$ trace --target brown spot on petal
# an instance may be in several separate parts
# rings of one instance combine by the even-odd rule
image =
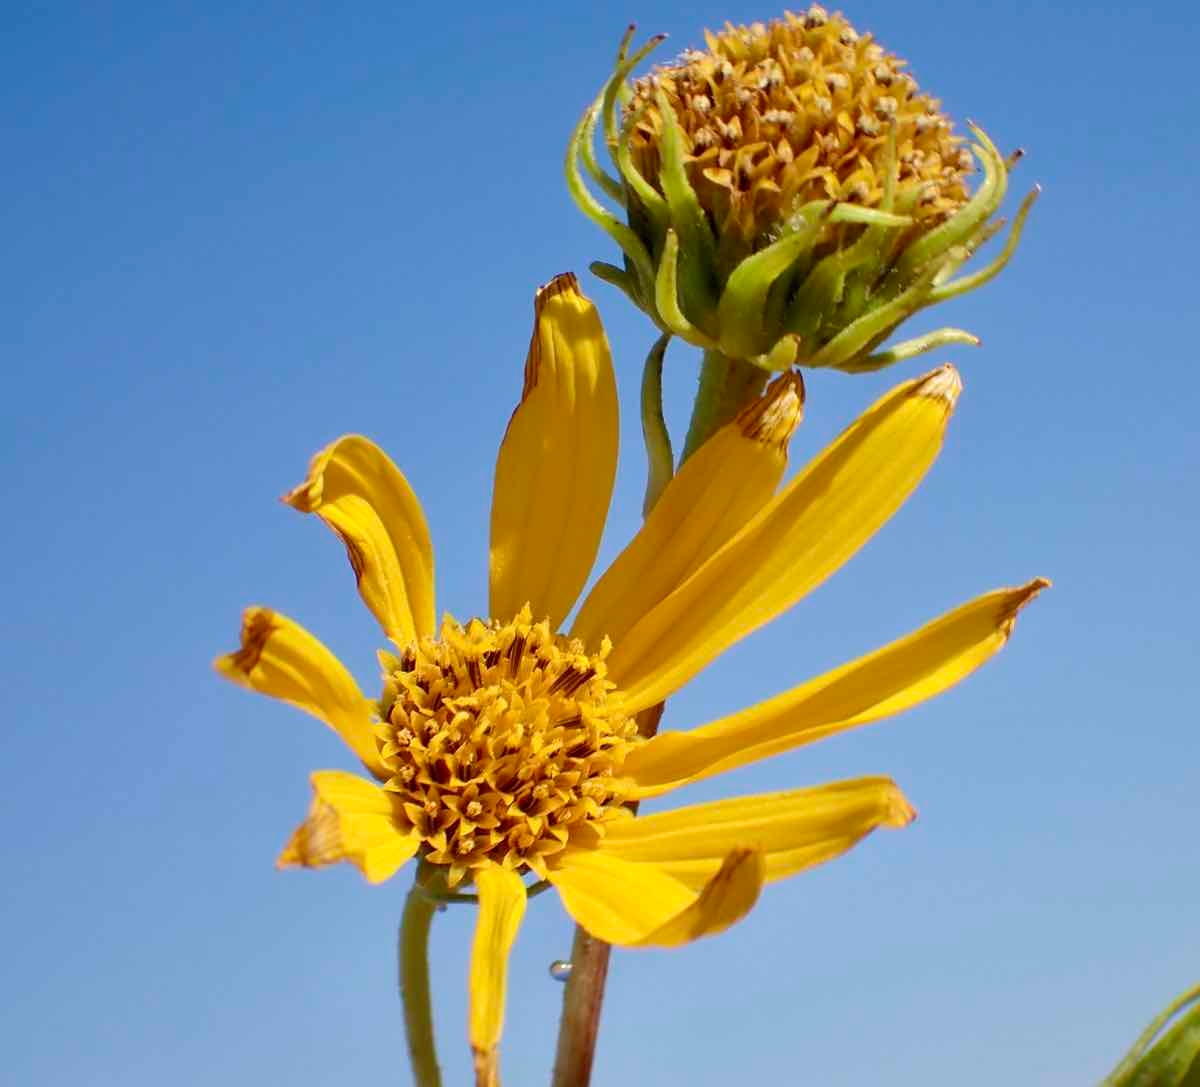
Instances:
[[[239,650],[230,655],[229,659],[238,670],[248,676],[257,665],[267,642],[277,627],[274,613],[266,608],[250,608],[244,613],[241,634],[241,646]]]

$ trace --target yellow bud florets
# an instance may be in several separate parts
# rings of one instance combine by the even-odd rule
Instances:
[[[630,142],[634,162],[648,180],[659,177],[662,122],[656,91],[664,92],[683,134],[687,173],[700,202],[720,231],[736,231],[746,244],[774,232],[799,205],[824,198],[878,208],[888,181],[890,128],[894,127],[897,184],[896,205],[912,215],[918,227],[944,218],[965,203],[972,159],[934,99],[919,92],[903,61],[883,50],[869,34],[859,35],[842,16],[814,5],[804,16],[787,13],[780,19],[706,34],[708,51],[692,51],[635,84],[626,115],[640,115]]]

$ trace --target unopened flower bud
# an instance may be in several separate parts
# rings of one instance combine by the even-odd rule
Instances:
[[[955,278],[960,267],[1004,224],[994,218],[1007,190],[1008,163],[981,129],[973,126],[969,153],[936,100],[918,90],[904,63],[852,28],[843,16],[814,5],[806,13],[707,34],[707,51],[694,51],[629,84],[630,74],[661,38],[627,57],[628,33],[609,82],[575,131],[568,156],[567,178],[576,202],[621,245],[625,266],[593,265],[595,272],[620,287],[662,330],[710,351],[776,371],[798,365],[857,371],[875,369],[947,343],[976,343],[971,334],[952,328],[880,350],[901,322],[919,309],[965,292],[993,277],[1010,259],[1036,191],[1026,197],[1002,252],[986,268]],[[594,156],[594,130],[600,124],[619,177],[606,174]],[[609,213],[584,182],[586,174],[623,208],[623,218]],[[982,166],[982,178],[971,191],[973,157]]]

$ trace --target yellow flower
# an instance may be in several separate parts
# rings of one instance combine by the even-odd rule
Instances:
[[[592,568],[611,493],[617,459],[617,399],[608,348],[597,314],[568,275],[539,290],[524,389],[499,451],[491,520],[490,619],[435,622],[432,546],[420,505],[402,474],[378,447],[359,435],[341,438],[314,457],[307,480],[285,497],[290,506],[323,519],[344,542],[363,599],[394,646],[382,659],[382,697],[369,699],[330,651],[293,621],[262,607],[246,611],[239,650],[216,660],[218,671],[239,684],[290,702],[332,726],[375,780],[339,771],[316,772],[312,808],[278,859],[281,866],[352,862],[372,882],[384,881],[415,855],[442,869],[447,888],[473,882],[480,910],[472,957],[470,1035],[482,1079],[493,1076],[503,1013],[506,961],[526,903],[526,873],[554,886],[568,912],[595,937],[619,945],[678,945],[725,928],[751,909],[763,883],[793,874],[847,850],[876,828],[905,826],[914,812],[890,778],[874,776],[632,818],[626,805],[906,709],[948,688],[995,653],[1008,638],[1017,611],[1046,584],[1041,580],[981,596],[887,647],[740,712],[693,730],[641,738],[634,716],[658,705],[733,643],[787,609],[844,563],[902,503],[934,460],[961,384],[946,367],[888,393],[779,493],[788,439],[802,412],[799,378],[785,374],[693,456],[667,486],[641,530],[589,593],[568,631],[559,632]]]
[[[592,265],[596,274],[620,287],[663,330],[705,349],[773,371],[795,365],[869,371],[950,343],[977,344],[978,338],[960,329],[943,329],[883,350],[882,344],[913,312],[980,286],[1000,271],[1012,255],[1037,190],[1024,201],[1007,244],[991,265],[955,280],[954,275],[1004,224],[993,218],[1005,196],[1010,164],[981,129],[971,126],[976,141],[968,150],[935,99],[920,91],[904,63],[842,17],[815,4],[805,13],[706,34],[707,50],[692,50],[628,86],[625,81],[661,38],[627,57],[630,35],[625,37],[611,78],[575,130],[567,155],[567,184],[580,209],[618,243],[626,266]],[[599,124],[618,176],[605,172],[594,154],[594,132]],[[623,213],[623,223],[588,189],[585,174]],[[984,169],[974,194],[966,183],[976,158]]]

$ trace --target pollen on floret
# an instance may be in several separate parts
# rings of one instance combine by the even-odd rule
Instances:
[[[421,834],[426,861],[447,867],[447,883],[454,886],[474,868],[491,863],[544,876],[546,859],[584,836],[592,842],[609,819],[626,817],[626,787],[620,771],[629,748],[639,742],[635,721],[621,711],[604,663],[611,646],[589,654],[581,642],[554,634],[546,621],[534,623],[527,607],[510,623],[473,619],[464,626],[447,616],[437,638],[422,638],[393,655],[381,656],[385,670],[377,735],[398,825]]]

